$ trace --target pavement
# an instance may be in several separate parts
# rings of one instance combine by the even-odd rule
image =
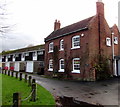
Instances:
[[[37,83],[45,88],[52,93],[55,97],[58,96],[63,96],[74,97],[75,101],[76,100],[82,101],[93,104],[97,104],[106,105],[107,107],[112,106],[116,107],[120,107],[116,105],[120,105],[120,86],[119,82],[120,78],[112,78],[108,80],[93,82],[88,82],[74,81],[70,81],[60,80],[45,78],[41,76],[37,75],[34,75],[28,74],[32,76],[32,78],[36,79]]]

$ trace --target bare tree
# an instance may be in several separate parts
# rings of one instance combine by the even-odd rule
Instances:
[[[3,35],[8,32],[10,31],[10,25],[6,23],[8,13],[7,15],[7,8],[6,10],[7,5],[6,1],[2,0],[1,2],[0,0],[0,37],[4,38],[4,36]]]

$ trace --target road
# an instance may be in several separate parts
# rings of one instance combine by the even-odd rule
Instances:
[[[119,104],[120,96],[120,92],[117,90],[120,90],[120,87],[119,82],[120,78],[112,78],[109,80],[100,81],[96,82],[88,82],[72,81],[67,81],[51,79],[46,78],[36,75],[32,75],[32,77],[36,79],[38,84],[42,85],[44,87],[48,90],[55,96],[66,96],[73,97],[77,100],[86,102],[94,104],[110,105],[117,105]]]

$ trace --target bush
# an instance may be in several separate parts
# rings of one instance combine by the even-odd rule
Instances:
[[[103,56],[99,56],[98,63],[96,63],[94,67],[96,71],[96,79],[98,80],[102,80],[106,79],[110,77],[110,71],[109,67],[110,67],[109,63],[109,59],[107,57]]]

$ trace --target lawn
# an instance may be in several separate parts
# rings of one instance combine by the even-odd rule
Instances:
[[[2,104],[2,75],[0,75],[0,107]]]
[[[31,87],[28,87],[28,84],[23,81],[20,81],[14,77],[11,77],[3,74],[0,74],[0,76],[2,75],[2,105],[12,105],[13,95],[13,93],[18,92],[22,93],[21,94],[21,99],[26,99],[24,98],[28,97],[31,92]],[[23,101],[22,104],[23,105],[44,105],[42,106],[49,105],[54,105],[51,107],[55,107],[55,101],[53,97],[50,92],[46,90],[46,89],[39,85],[37,85],[37,101],[35,102],[30,101],[30,97],[27,101]],[[1,77],[0,80],[1,82]]]

